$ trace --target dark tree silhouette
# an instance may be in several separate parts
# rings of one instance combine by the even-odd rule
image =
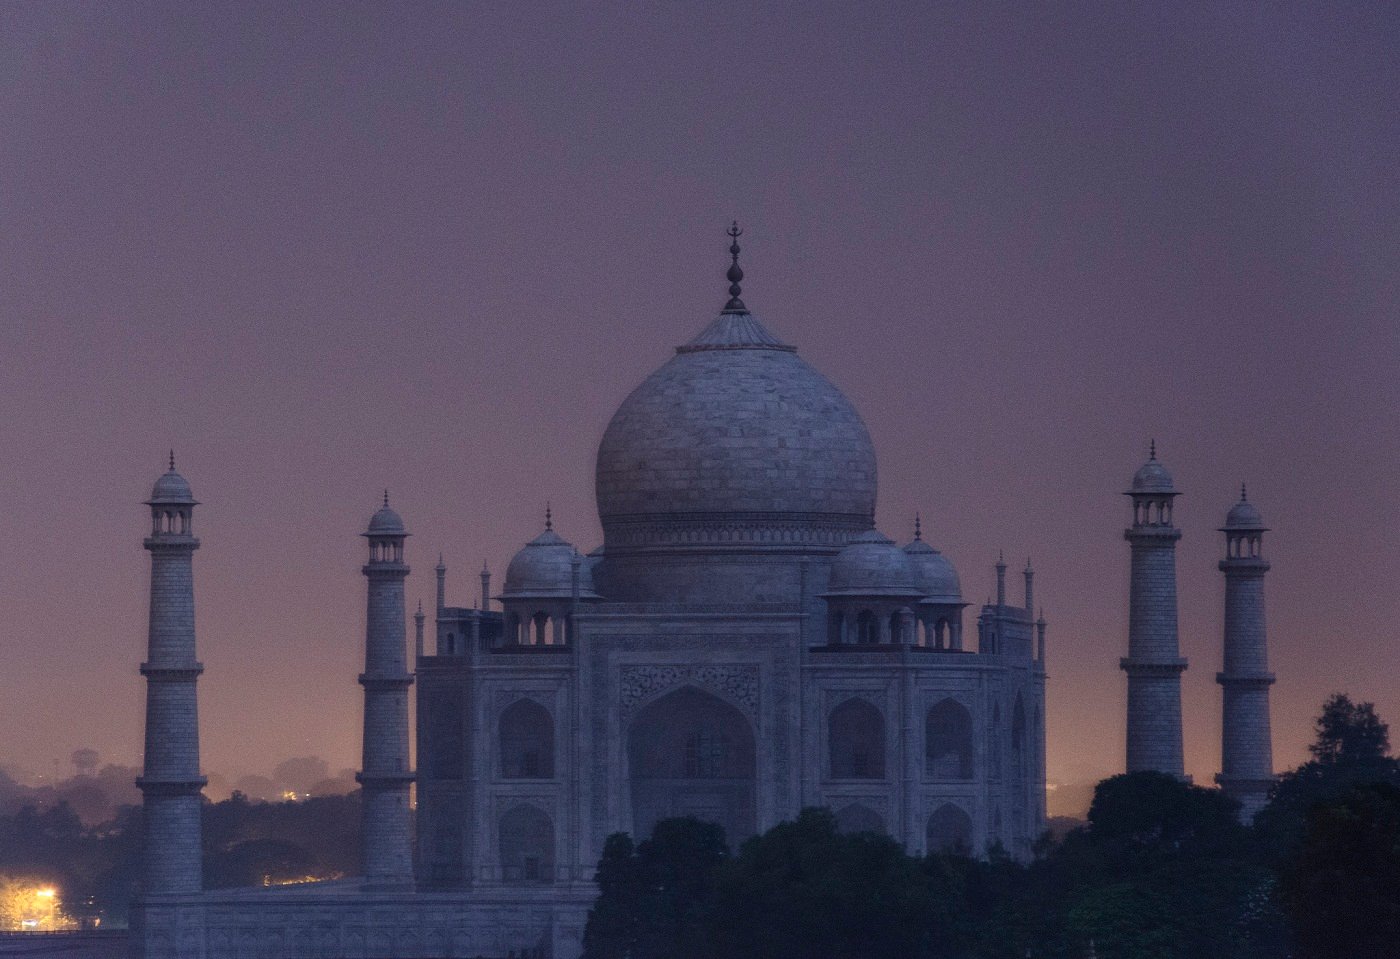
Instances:
[[[1388,725],[1380,720],[1371,702],[1355,704],[1344,693],[1334,693],[1324,704],[1322,712],[1316,722],[1316,741],[1308,747],[1316,761],[1327,763],[1363,763],[1381,760],[1389,754]]]
[[[1383,782],[1357,786],[1340,800],[1316,806],[1310,811],[1299,855],[1282,874],[1282,895],[1290,913],[1300,959],[1367,959],[1394,954],[1400,939],[1400,789]]]

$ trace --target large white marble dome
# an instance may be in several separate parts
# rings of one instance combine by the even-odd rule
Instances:
[[[835,386],[747,313],[724,313],[626,397],[609,424],[599,448],[596,471],[597,503],[609,550],[625,529],[645,524],[649,540],[668,539],[667,528],[679,539],[712,537],[718,528],[730,528],[737,539],[749,539],[746,526],[770,524],[820,527],[839,542],[872,526],[876,499],[876,458],[868,430],[851,402]]]

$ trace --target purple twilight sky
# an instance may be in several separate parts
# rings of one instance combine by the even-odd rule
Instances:
[[[591,472],[597,443],[616,404],[723,304],[728,220],[742,220],[748,305],[852,397],[875,437],[881,472],[879,525],[904,542],[920,509],[928,537],[958,564],[969,601],[986,597],[999,547],[1017,570],[1032,555],[1049,627],[1049,777],[1078,782],[1122,768],[1128,507],[1121,493],[1153,437],[1177,481],[1187,767],[1203,783],[1219,768],[1220,524],[1243,479],[1273,530],[1266,541],[1276,757],[1280,768],[1300,762],[1321,699],[1342,688],[1400,723],[1397,500],[1400,496],[1400,65],[1400,17],[1393,4],[419,4],[11,3],[0,9],[0,483],[9,559],[0,569],[0,760],[46,774],[82,745],[113,762],[139,762],[147,574],[145,497],[171,446],[200,500],[196,561],[204,766],[227,777],[316,753],[338,768],[358,765],[363,613],[362,530],[385,485],[411,528],[409,600],[431,599],[432,563],[446,553],[450,603],[470,604],[483,558],[498,572],[552,502],[558,530],[587,551],[599,541]]]

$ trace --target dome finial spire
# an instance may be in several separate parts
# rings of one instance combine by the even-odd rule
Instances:
[[[173,473],[175,470],[175,461],[173,449],[172,447],[169,452],[169,470]]]
[[[383,496],[383,507],[389,507],[389,492],[387,488],[385,488]]]
[[[738,238],[743,232],[735,220],[726,234],[732,239],[729,251],[733,260],[727,272],[726,276],[730,283],[729,289],[730,297],[722,312],[730,314],[747,314],[748,310],[740,298],[741,290],[740,282],[744,275],[738,264],[739,249]]]
[[[1155,447],[1155,438],[1150,440],[1150,451],[1149,460],[1156,460]]]
[[[1247,490],[1246,485],[1243,481],[1241,484],[1241,502],[1247,502]]]
[[[552,510],[551,505],[547,500],[546,507],[546,517],[545,529],[548,531],[552,531]]]
[[[915,528],[914,537],[916,541],[921,540],[921,513],[916,510]]]

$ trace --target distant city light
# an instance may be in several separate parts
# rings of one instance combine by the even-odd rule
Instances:
[[[31,880],[0,876],[0,930],[42,932],[77,928],[77,922],[62,912],[60,892],[54,885]]]
[[[342,878],[343,874],[339,872],[333,872],[325,876],[310,875],[275,878],[268,874],[263,874],[261,883],[264,887],[308,884],[329,881]]]

